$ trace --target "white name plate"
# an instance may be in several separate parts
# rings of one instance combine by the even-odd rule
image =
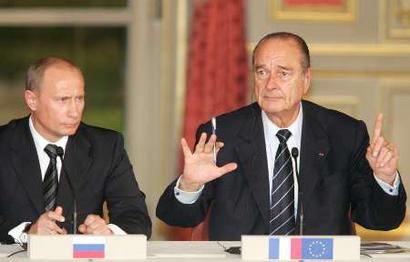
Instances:
[[[28,255],[30,259],[51,259],[55,260],[60,259],[107,259],[120,260],[145,259],[147,254],[147,240],[145,235],[115,235],[105,236],[83,235],[29,235],[28,242]]]
[[[310,259],[317,260],[360,260],[360,237],[356,236],[248,236],[244,235],[242,238],[242,260],[288,260],[301,259],[306,260]]]

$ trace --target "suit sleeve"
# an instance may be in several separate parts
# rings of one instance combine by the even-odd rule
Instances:
[[[157,217],[169,225],[183,227],[194,227],[201,223],[205,218],[213,199],[213,182],[206,183],[198,200],[192,204],[184,204],[177,200],[175,196],[174,190],[177,180],[176,178],[166,189],[159,200],[156,211]],[[202,132],[211,133],[211,127],[209,122],[206,124],[202,125],[197,129],[196,136],[196,143],[197,143]]]
[[[351,209],[353,221],[368,229],[379,230],[390,230],[396,228],[400,225],[404,218],[406,210],[406,193],[401,182],[398,196],[393,196],[388,194],[379,186],[374,178],[373,173],[365,156],[367,148],[369,144],[369,138],[365,124],[361,120],[356,133],[355,143],[356,149],[352,157],[351,184]]]
[[[112,168],[105,186],[105,192],[110,220],[110,223],[117,225],[126,232],[130,234],[145,234],[149,239],[151,235],[151,222],[147,210],[144,193],[140,190],[134,174],[132,166],[125,150],[122,136],[118,135],[113,153]]]
[[[0,243],[3,244],[11,244],[15,243],[14,238],[7,234],[13,228],[19,224],[13,224],[9,221],[2,215],[0,215]]]

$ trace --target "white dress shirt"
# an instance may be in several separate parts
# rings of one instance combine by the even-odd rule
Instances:
[[[269,188],[271,193],[273,172],[274,168],[273,164],[275,159],[276,152],[279,145],[279,141],[275,134],[281,129],[269,119],[266,113],[262,109],[261,113],[264,132],[269,174]],[[292,134],[288,140],[287,145],[290,151],[295,147],[299,150],[298,162],[298,171],[299,169],[299,165],[302,130],[303,118],[303,108],[301,103],[298,115],[295,121],[287,128]],[[175,197],[178,201],[184,204],[192,204],[196,202],[202,193],[204,186],[201,187],[198,191],[192,192],[187,192],[179,189],[179,186],[180,176],[174,188]],[[397,172],[393,187],[375,176],[374,177],[377,182],[386,193],[397,197],[400,183],[400,179]],[[297,212],[298,194],[298,186],[293,156],[292,161],[294,169],[294,194],[295,216]]]
[[[279,130],[285,128],[280,128],[270,120],[265,112],[261,110],[262,114],[262,120],[263,124],[265,141],[267,158],[268,162],[269,182],[269,192],[272,192],[272,182],[274,167],[276,152],[279,146],[280,142],[276,135]],[[299,153],[297,159],[298,166],[297,167],[299,171],[299,166],[301,137],[303,118],[302,106],[301,105],[298,115],[296,119],[290,126],[286,128],[291,132],[291,135],[287,141],[287,145],[290,152],[291,152],[292,148],[297,148]],[[297,210],[298,198],[298,179],[296,175],[295,165],[293,156],[291,157],[292,161],[293,172],[294,186],[294,201],[295,211]]]

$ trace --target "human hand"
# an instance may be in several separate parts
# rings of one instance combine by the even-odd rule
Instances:
[[[184,169],[180,181],[179,188],[184,191],[193,192],[198,190],[202,185],[236,169],[238,164],[232,162],[220,167],[216,166],[214,159],[213,146],[217,154],[223,146],[223,142],[216,142],[217,138],[215,134],[212,134],[208,142],[205,144],[207,136],[206,133],[202,133],[193,153],[191,152],[185,139],[181,138],[181,144],[184,156]]]
[[[398,151],[396,146],[385,139],[382,134],[382,128],[383,116],[380,112],[376,119],[374,128],[373,137],[369,146],[367,149],[366,157],[369,163],[375,174],[378,178],[391,185],[393,185],[396,175],[397,166],[398,160]]]
[[[84,223],[79,226],[78,231],[84,234],[103,235],[110,235],[114,233],[109,229],[109,228],[104,219],[97,215],[89,214],[86,218],[84,222]]]
[[[32,224],[28,232],[29,234],[52,235],[63,234],[67,234],[67,232],[64,228],[60,228],[56,223],[57,222],[64,222],[65,220],[64,216],[62,215],[63,211],[62,207],[55,207],[57,208],[53,211],[48,211],[42,214],[34,224]]]

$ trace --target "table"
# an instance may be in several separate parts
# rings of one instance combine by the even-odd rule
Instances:
[[[214,241],[148,241],[147,261],[156,262],[174,262],[189,261],[202,262],[235,261],[240,261],[241,259],[240,255],[235,255],[224,252],[223,246],[227,248],[234,246],[239,246],[241,242],[227,241],[222,241],[218,242]],[[372,258],[362,256],[360,260],[367,261],[379,261],[406,262],[410,261],[410,253],[400,253],[398,254],[390,254],[376,255]],[[7,261],[11,259],[4,258],[6,255],[20,249],[17,245],[0,245],[0,261]],[[13,261],[32,261],[27,257],[26,253],[21,253],[12,257]],[[399,245],[405,247],[410,248],[410,241],[397,241],[395,242],[387,242],[389,243]],[[80,261],[91,261],[89,260],[77,260]]]

